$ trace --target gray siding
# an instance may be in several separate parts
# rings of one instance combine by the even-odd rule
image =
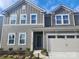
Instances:
[[[4,24],[9,24],[10,16],[10,15],[15,14],[17,15],[17,24],[19,24],[20,16],[22,14],[27,14],[28,25],[30,22],[30,14],[33,13],[37,13],[37,24],[43,24],[43,15],[45,14],[41,13],[41,11],[27,4],[23,4],[21,5],[17,8],[16,9],[11,11],[10,13],[6,14],[4,22]],[[24,9],[26,9],[24,13],[22,10],[22,6],[25,5],[26,5],[26,8]]]
[[[76,14],[74,15],[75,25],[79,25],[79,14]]]
[[[46,14],[45,17],[44,21],[45,19],[44,25],[45,23],[45,27],[51,27],[51,15],[50,14]]]
[[[19,4],[18,8],[14,8],[16,9],[10,11],[9,13],[5,14],[5,17],[3,27],[2,38],[1,45],[2,43],[1,47],[5,50],[9,50],[7,49],[12,48],[15,50],[16,50],[20,48],[24,49],[23,50],[27,48],[31,48],[31,41],[32,37],[31,39],[32,35],[31,34],[33,30],[33,28],[39,28],[43,27],[43,18],[44,20],[43,15],[44,15],[43,12],[42,14],[40,10],[28,4],[24,3],[20,5]],[[27,34],[27,38],[26,45],[25,45],[21,46],[23,45],[18,45],[19,33],[21,32],[26,32]],[[7,45],[8,37],[9,32],[10,33],[15,33],[16,38],[15,41],[16,44],[14,45]],[[30,14],[33,13],[37,13],[37,25],[30,25]],[[22,14],[27,14],[28,25],[24,24],[26,25],[23,25],[19,24],[20,18],[21,13]],[[13,14],[16,14],[17,16],[17,24],[15,25],[11,25],[9,24],[10,16],[11,15]],[[26,9],[24,13],[22,10],[22,6],[25,5],[26,5]],[[38,24],[39,24],[39,25],[38,26]]]
[[[74,25],[74,14],[72,12],[65,10],[64,8],[61,8],[52,13],[52,26],[65,26],[65,25],[57,25],[55,24],[55,15],[57,15],[57,14],[69,14],[69,20],[70,20],[70,24],[68,26],[73,26]],[[67,26],[67,25],[66,26]]]

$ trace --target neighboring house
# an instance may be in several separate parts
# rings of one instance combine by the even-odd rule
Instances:
[[[32,50],[39,50],[43,49],[43,48],[48,50],[49,51],[79,51],[79,13],[77,12],[75,12],[69,8],[62,5],[59,6],[55,9],[49,14],[47,14],[44,12],[46,11],[41,8],[25,0],[20,0],[22,1],[19,1],[4,11],[4,13],[3,13],[5,16],[3,23],[2,33],[1,46],[4,50],[8,50],[11,49],[15,50],[19,49],[24,50],[27,48],[30,48]]]
[[[0,49],[1,47],[1,37],[2,31],[3,19],[3,15],[0,15]]]

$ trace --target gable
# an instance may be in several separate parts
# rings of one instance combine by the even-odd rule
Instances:
[[[46,11],[38,6],[36,6],[36,5],[29,2],[25,0],[20,0],[18,1],[14,4],[3,11],[3,14],[6,14],[11,12],[14,11],[20,7],[21,9],[22,5],[27,4],[25,5],[29,5],[37,10],[41,12],[45,12]]]
[[[74,12],[73,11],[73,10],[63,5],[61,5],[57,7],[52,11],[52,13],[59,14],[70,13]]]

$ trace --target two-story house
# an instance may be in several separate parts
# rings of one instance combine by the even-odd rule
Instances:
[[[5,10],[4,9],[3,15],[4,13],[4,18],[2,32],[1,46],[4,50],[8,50],[10,49],[15,50],[19,49],[24,50],[27,48],[30,48],[32,50],[39,50],[43,49],[43,48],[48,50],[49,51],[79,51],[79,25],[78,27],[79,23],[79,13],[77,12],[75,12],[71,9],[63,5],[60,5],[53,10],[52,11],[50,14],[46,14],[45,12],[46,11],[32,3],[29,2],[25,0],[20,0],[17,2],[16,3]]]

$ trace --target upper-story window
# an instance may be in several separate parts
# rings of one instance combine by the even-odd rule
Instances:
[[[23,5],[22,8],[22,13],[25,13],[26,11],[26,5]]]
[[[23,5],[22,8],[22,10],[25,10],[26,9],[26,5]]]
[[[19,44],[20,45],[26,45],[26,33],[19,33],[19,42],[18,40]]]
[[[15,33],[9,33],[8,36],[8,45],[14,45],[15,43]]]
[[[10,18],[10,24],[16,24],[17,16],[18,15],[11,15]]]
[[[20,19],[20,24],[26,24],[27,22],[27,14],[21,14]]]
[[[69,15],[67,14],[59,14],[55,16],[55,21],[56,25],[66,25],[70,24]]]
[[[32,24],[37,24],[37,14],[30,14],[31,25]]]

